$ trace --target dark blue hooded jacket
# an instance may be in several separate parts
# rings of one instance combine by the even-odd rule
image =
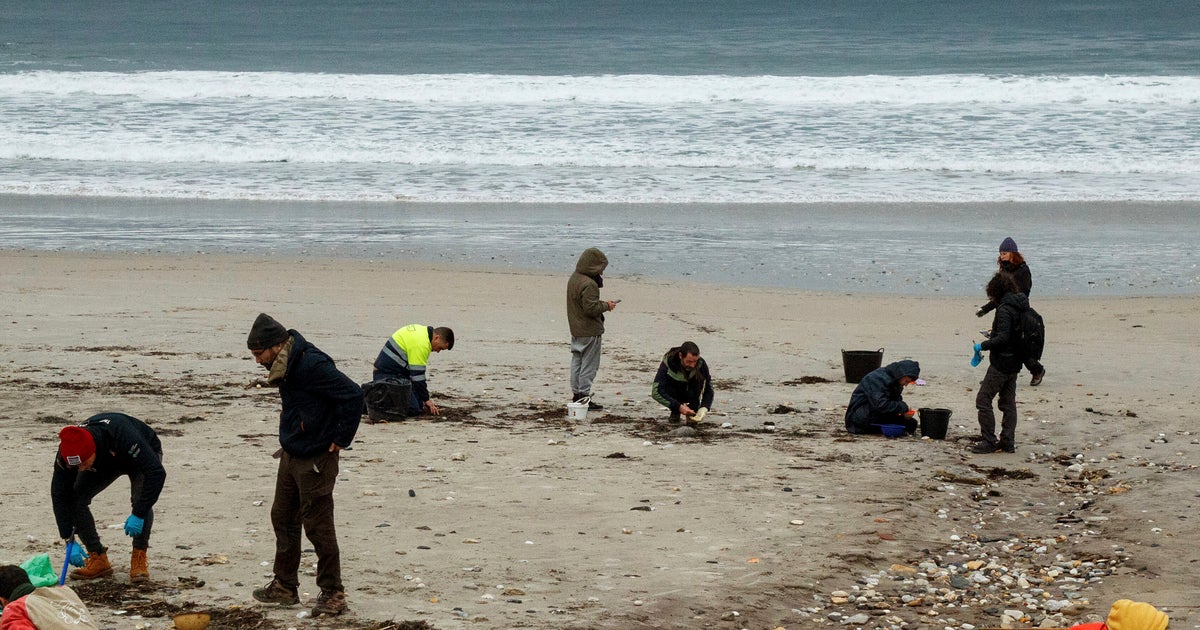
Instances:
[[[889,422],[910,409],[902,399],[903,386],[899,382],[904,375],[915,379],[919,377],[920,369],[918,362],[911,360],[901,360],[875,370],[867,374],[858,385],[852,394],[845,416],[846,430],[856,433],[862,433],[866,427],[883,422]]]
[[[295,341],[289,354],[285,377],[279,385],[282,406],[279,431],[280,444],[287,453],[295,457],[312,457],[327,451],[333,442],[344,448],[350,446],[357,430],[363,409],[363,392],[359,385],[337,369],[334,361],[295,330],[288,330]]]

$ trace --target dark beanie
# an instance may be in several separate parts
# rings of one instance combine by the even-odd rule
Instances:
[[[999,247],[999,252],[1011,252],[1015,253],[1019,251],[1016,242],[1010,237],[1006,237],[1002,242]]]
[[[247,338],[247,345],[250,350],[261,350],[272,347],[286,341],[288,337],[288,332],[283,326],[270,316],[264,313],[260,313],[254,322]]]

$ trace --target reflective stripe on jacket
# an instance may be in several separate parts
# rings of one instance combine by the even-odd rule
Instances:
[[[432,352],[433,327],[419,324],[410,324],[397,330],[385,344],[374,363],[373,381],[385,378],[403,378],[412,382],[414,392],[422,404],[429,399],[426,370],[429,358]]]

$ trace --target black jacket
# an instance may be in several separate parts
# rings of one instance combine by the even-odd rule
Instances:
[[[1006,263],[1000,263],[1000,270],[1006,273],[1010,274],[1019,292],[1025,294],[1027,298],[1031,294],[1032,282],[1030,269],[1026,263],[1023,262],[1018,265],[1010,265]]]
[[[1031,294],[1032,282],[1030,269],[1024,261],[1018,265],[1013,265],[1003,262],[999,264],[999,272],[1009,275],[1012,279],[1019,292],[1023,293],[1028,298]],[[980,309],[980,316],[994,310],[998,305],[994,302],[990,301]]]
[[[981,349],[989,352],[989,363],[1002,373],[1011,374],[1019,372],[1022,366],[1022,359],[1020,355],[1020,341],[1018,337],[1021,315],[1030,307],[1027,297],[1021,293],[1009,293],[1002,298],[995,312],[990,337],[981,343]]]
[[[160,441],[153,429],[140,420],[122,413],[100,413],[89,418],[80,425],[91,434],[96,446],[96,459],[90,471],[81,471],[66,464],[60,453],[56,453],[51,488],[52,505],[61,538],[68,538],[74,530],[72,519],[75,483],[79,474],[128,474],[140,472],[144,479],[140,496],[133,499],[132,514],[144,519],[158,499],[165,482],[166,474],[161,462],[162,450]]]
[[[867,427],[880,418],[894,417],[907,412],[909,408],[902,398],[903,387],[899,382],[902,376],[907,376],[916,379],[920,372],[919,364],[912,360],[901,360],[875,370],[864,376],[853,392],[845,416],[846,430],[852,430],[852,425]]]
[[[278,386],[282,404],[279,432],[280,444],[287,453],[296,457],[311,457],[327,451],[333,442],[344,448],[351,445],[359,424],[363,407],[363,392],[359,385],[338,370],[334,361],[295,330],[288,330],[294,341],[289,355],[285,376]]]

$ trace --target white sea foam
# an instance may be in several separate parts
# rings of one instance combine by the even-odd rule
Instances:
[[[401,199],[452,201],[783,201],[1123,199],[1176,200],[1200,198],[1200,146],[1193,131],[1200,126],[1200,77],[934,75],[849,77],[378,75],[199,72],[94,73],[41,71],[0,75],[0,193],[307,199]]]
[[[747,102],[781,105],[879,103],[906,104],[993,103],[1039,105],[1052,103],[1099,104],[1109,108],[1116,104],[1194,104],[1200,101],[1200,76],[1040,76],[972,75],[813,77],[684,75],[528,76],[472,74],[430,75],[358,75],[266,72],[140,72],[136,73],[35,71],[0,75],[0,92],[10,96],[29,94],[55,97],[126,96],[149,101],[191,101],[213,99],[269,100],[298,99],[375,100],[403,103],[506,104],[559,103],[631,103],[661,105],[686,103]]]

